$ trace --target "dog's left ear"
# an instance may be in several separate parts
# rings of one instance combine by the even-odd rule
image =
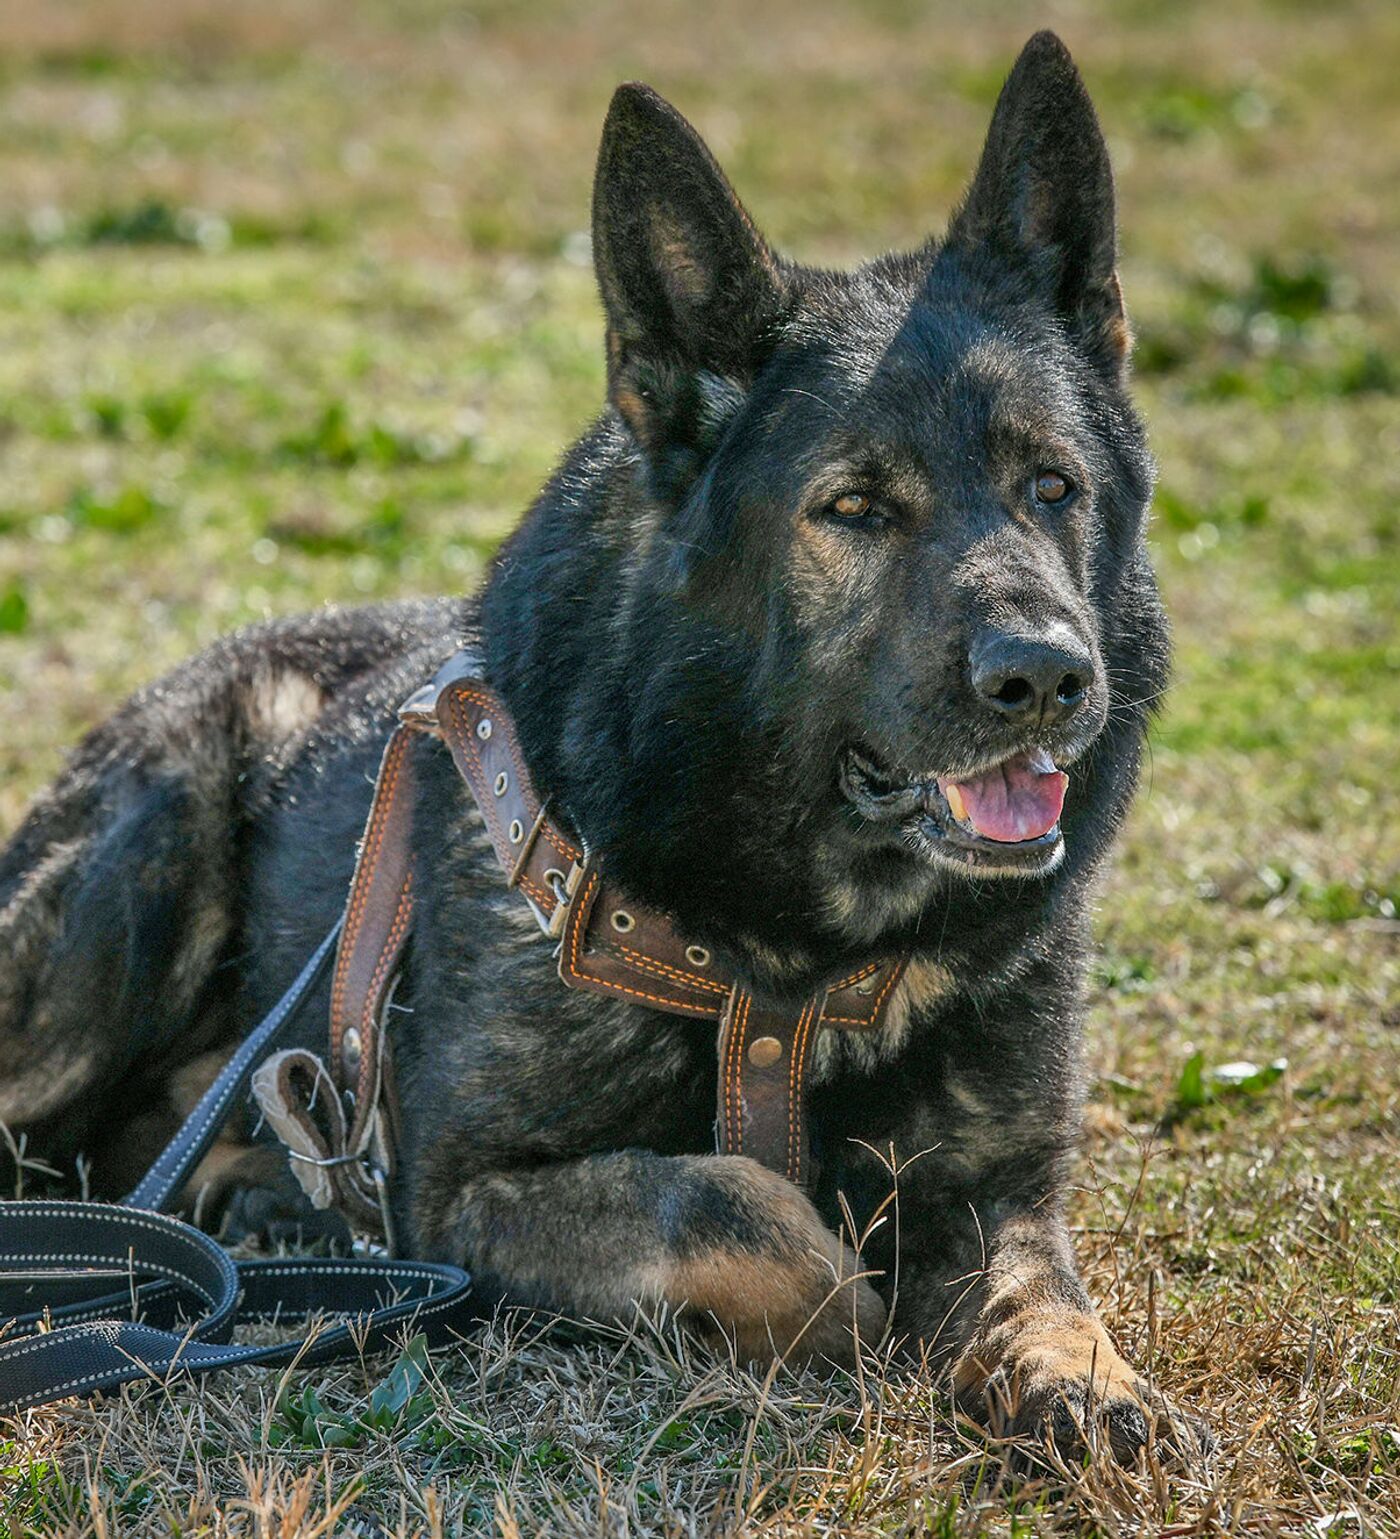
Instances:
[[[779,266],[699,135],[677,111],[645,85],[627,83],[615,92],[603,132],[594,187],[592,252],[608,325],[608,395],[648,454],[657,489],[667,496],[681,493],[756,368],[766,332],[780,305]]]
[[[1121,377],[1130,339],[1116,268],[1116,235],[1113,179],[1106,145],[1085,85],[1064,44],[1053,32],[1041,31],[1027,42],[1000,93],[978,169],[963,205],[950,225],[946,246],[954,250],[989,249],[1000,259],[1021,264],[1098,367],[1115,380]]]

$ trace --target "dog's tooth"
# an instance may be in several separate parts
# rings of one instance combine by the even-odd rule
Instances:
[[[1049,774],[1054,772],[1057,767],[1051,754],[1043,748],[1036,748],[1027,755],[1027,760],[1031,769],[1039,774]]]
[[[960,821],[966,821],[968,816],[965,800],[957,784],[949,781],[943,788],[943,792],[953,816]]]

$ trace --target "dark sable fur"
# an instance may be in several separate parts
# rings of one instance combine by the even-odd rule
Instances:
[[[472,1265],[484,1294],[601,1316],[658,1297],[713,1313],[747,1353],[788,1342],[853,1256],[836,1241],[842,1193],[862,1225],[889,1194],[889,1175],[868,1145],[918,1159],[902,1175],[897,1332],[956,1360],[958,1388],[1016,1430],[1064,1429],[1065,1405],[1085,1407],[1092,1362],[1122,1451],[1145,1429],[1131,1375],[1095,1322],[1070,1258],[1060,1206],[1079,1116],[1079,991],[1091,882],[1131,797],[1147,715],[1165,680],[1168,641],[1143,538],[1151,463],[1124,385],[1127,332],[1115,273],[1112,181],[1093,109],[1063,46],[1044,33],[1026,47],[1000,99],[977,177],[945,240],[843,275],[802,268],[770,252],[689,124],[643,86],[619,90],[605,128],[595,192],[595,254],[608,323],[609,409],[574,447],[496,563],[481,601],[401,606],[287,622],[235,637],[129,704],[89,738],[0,858],[0,1110],[56,1159],[92,1152],[98,1190],[119,1192],[177,1114],[166,1087],[179,1067],[238,1036],[273,999],[338,913],[392,708],[459,645],[472,644],[513,711],[535,778],[621,886],[733,960],[759,989],[800,994],[870,956],[910,952],[910,976],[879,1038],[826,1037],[810,1113],[820,1175],[811,1200],[746,1160],[713,1156],[715,1040],[695,1024],[565,989],[519,898],[504,889],[477,816],[442,749],[420,742],[419,915],[393,1029],[405,1124],[394,1202],[412,1250]],[[854,745],[899,777],[968,770],[1036,745],[1072,762],[1063,862],[1046,877],[968,879],[907,825],[864,816],[843,789],[843,756]],[[969,649],[990,632],[1073,636],[1094,675],[1083,707],[1060,727],[1012,728],[970,685]],[[866,1332],[877,1329],[894,1282],[893,1225],[884,1225],[863,1251],[882,1281],[845,1286]],[[1080,491],[1064,510],[1035,505],[1027,488],[1045,465],[1067,472]],[[848,1351],[848,1303],[803,1338],[820,1351]],[[829,510],[852,487],[872,497],[873,514],[852,527]],[[265,1220],[270,1197],[234,1199],[234,1223]],[[324,1001],[306,1015],[308,1042],[322,1030]]]

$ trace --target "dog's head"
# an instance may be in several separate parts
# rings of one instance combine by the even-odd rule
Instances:
[[[1082,81],[1061,42],[1044,32],[1028,43],[1000,95],[976,177],[944,240],[844,275],[799,268],[769,249],[691,125],[645,86],[622,86],[606,121],[595,186],[594,253],[607,320],[609,397],[633,446],[625,604],[618,625],[631,716],[622,749],[634,817],[649,775],[663,784],[645,810],[653,863],[692,862],[721,819],[746,826],[753,845],[806,843],[819,867],[823,910],[847,927],[878,929],[961,877],[1047,877],[1074,839],[1075,784],[1107,729],[1158,689],[1164,647],[1141,534],[1152,468],[1123,384],[1129,337],[1115,267],[1114,195],[1106,147]],[[601,782],[616,772],[595,760],[574,767]]]

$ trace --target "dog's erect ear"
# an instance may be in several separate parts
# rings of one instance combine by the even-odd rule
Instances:
[[[1041,31],[1025,45],[1000,94],[977,172],[963,204],[951,223],[946,246],[953,249],[984,248],[1009,261],[1022,263],[1099,367],[1118,378],[1128,349],[1129,336],[1116,269],[1116,237],[1113,181],[1106,145],[1085,85],[1065,46],[1053,32]]]
[[[655,453],[696,457],[706,428],[752,377],[765,331],[779,304],[780,280],[777,263],[698,134],[678,112],[646,86],[627,83],[615,92],[603,132],[594,187],[592,251],[607,319],[609,395],[644,447]]]

